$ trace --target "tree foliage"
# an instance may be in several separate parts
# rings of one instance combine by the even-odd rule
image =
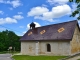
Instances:
[[[11,45],[13,48],[12,50],[14,50],[14,46],[15,48],[15,50],[20,50],[20,40],[19,42],[20,37],[16,35],[13,31],[9,31],[8,30],[0,32],[0,51],[7,51]]]
[[[80,19],[80,0],[68,0],[71,2],[75,2],[77,5],[76,9],[77,8],[73,13],[72,11],[71,17],[75,17],[78,13],[79,15],[77,18],[79,21]]]

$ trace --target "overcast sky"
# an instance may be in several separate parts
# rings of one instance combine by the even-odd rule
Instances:
[[[77,17],[72,18],[74,17],[69,17],[72,12],[76,9],[76,4],[74,3],[69,3],[68,0],[0,0],[0,31],[7,30],[5,29],[13,31],[18,35],[21,36],[29,29],[29,24],[33,21],[36,25],[36,27],[44,26],[47,25],[59,23],[69,21],[77,19],[75,18]]]

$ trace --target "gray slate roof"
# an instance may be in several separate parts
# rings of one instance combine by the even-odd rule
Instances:
[[[42,41],[40,40],[71,40],[73,36],[76,25],[78,26],[78,24],[77,20],[72,21],[66,22],[55,24],[49,25],[40,27],[33,29],[28,30],[22,37],[20,40],[21,41],[27,41],[38,40]],[[65,29],[63,31],[59,33],[58,30],[61,28]],[[45,33],[41,34],[39,33],[42,31],[45,30]],[[31,35],[27,35],[31,32],[32,32]]]

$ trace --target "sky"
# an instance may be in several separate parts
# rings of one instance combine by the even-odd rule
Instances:
[[[30,29],[29,26],[30,23],[33,22],[36,24],[36,27],[39,27],[47,25],[60,23],[69,21],[76,20],[76,17],[79,15],[77,15],[74,17],[70,17],[71,13],[75,10],[76,10],[76,6],[78,6],[74,3],[71,3],[67,1],[69,0],[0,0],[0,31],[11,30],[9,31],[14,31],[17,35],[22,36],[23,36],[25,32],[26,32]]]

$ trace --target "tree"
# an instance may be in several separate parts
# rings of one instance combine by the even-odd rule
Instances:
[[[75,17],[78,13],[79,15],[77,18],[79,21],[80,19],[80,0],[68,0],[71,2],[75,2],[77,5],[76,9],[77,8],[74,12],[73,11],[70,17]]]
[[[18,50],[19,52],[20,48],[20,40],[19,42],[20,37],[16,35],[13,31],[9,31],[8,30],[0,32],[0,51],[7,51],[10,46],[12,46],[14,48],[12,49],[13,51],[15,46],[15,50]]]
[[[13,31],[9,31],[8,34],[9,42],[9,46],[12,46],[14,51],[14,46],[16,50],[20,50],[20,43],[19,38],[20,40],[19,36],[16,35]]]

